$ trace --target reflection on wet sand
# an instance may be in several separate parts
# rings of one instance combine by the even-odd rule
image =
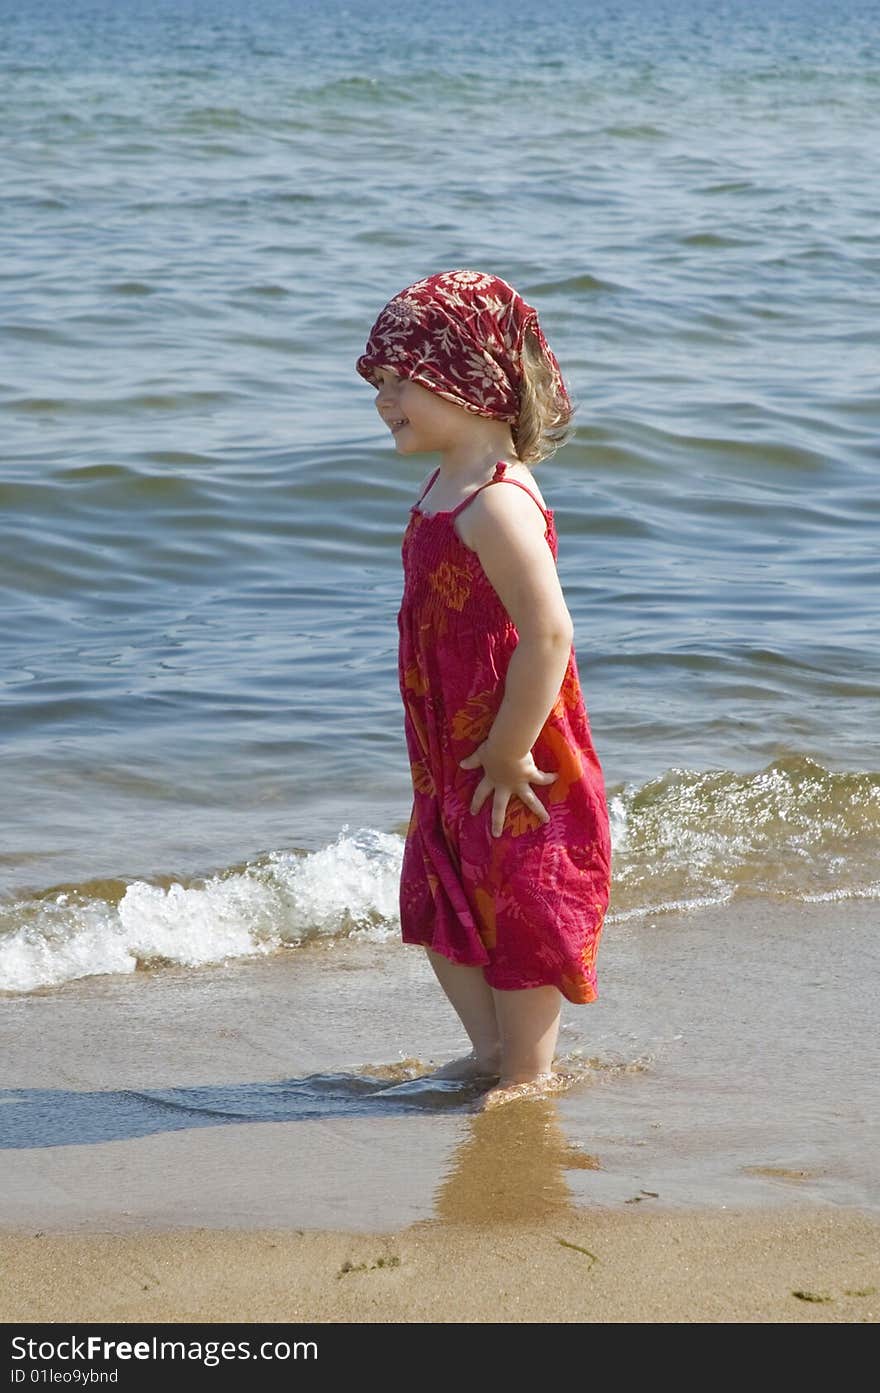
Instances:
[[[554,1099],[531,1099],[509,1103],[503,1108],[477,1113],[467,1120],[467,1136],[455,1152],[449,1173],[435,1193],[435,1218],[450,1223],[536,1222],[566,1212],[576,1207],[564,1173],[569,1169],[600,1170],[599,1159],[571,1144],[563,1133]]]

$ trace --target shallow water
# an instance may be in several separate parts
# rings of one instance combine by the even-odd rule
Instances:
[[[877,1209],[878,1071],[873,984],[878,964],[876,925],[868,904],[768,905],[755,901],[618,927],[607,941],[602,995],[589,1007],[564,1006],[557,1062],[567,1087],[546,1097],[482,1111],[478,1090],[425,1077],[463,1049],[463,1037],[421,951],[396,944],[326,941],[294,953],[198,973],[182,969],[89,979],[8,999],[0,1023],[0,1224],[55,1229],[215,1226],[392,1229],[423,1218],[486,1221],[545,1216],[583,1205],[653,1204],[676,1208],[829,1205]]]
[[[432,460],[398,461],[352,366],[376,311],[404,283],[440,266],[483,265],[508,277],[537,305],[579,405],[575,439],[539,476],[560,530],[560,563],[595,742],[606,773],[614,828],[616,885],[609,924],[641,924],[682,904],[877,899],[880,798],[877,526],[880,419],[876,214],[880,48],[876,3],[657,3],[441,6],[418,19],[342,5],[219,2],[46,4],[34,11],[0,0],[3,365],[0,371],[4,771],[0,825],[0,987],[15,992],[74,978],[175,964],[194,969],[319,938],[396,935],[396,876],[410,801],[395,664],[401,530]],[[524,81],[511,82],[510,53],[525,51]]]

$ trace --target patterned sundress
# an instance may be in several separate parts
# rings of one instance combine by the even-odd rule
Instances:
[[[457,963],[483,966],[486,982],[500,991],[553,985],[572,1003],[587,1004],[597,997],[595,960],[610,893],[611,847],[603,773],[592,742],[573,646],[559,695],[532,749],[537,768],[560,775],[553,784],[531,786],[551,816],[545,824],[514,795],[509,802],[501,836],[491,836],[492,794],[475,816],[468,811],[483,769],[460,769],[460,763],[487,737],[503,697],[507,665],[518,641],[518,632],[474,552],[460,539],[454,520],[482,489],[502,481],[522,488],[542,507],[527,485],[504,477],[505,463],[498,462],[493,478],[451,511],[425,514],[420,505],[440,472],[436,470],[411,513],[402,541],[404,591],[399,614],[399,677],[414,798],[406,839],[400,885],[400,916],[403,942],[426,945]],[[544,510],[546,539],[556,561],[557,541],[552,510]]]

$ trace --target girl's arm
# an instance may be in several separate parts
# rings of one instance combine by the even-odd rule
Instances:
[[[474,815],[493,792],[492,835],[501,835],[509,799],[516,794],[545,823],[550,817],[530,785],[553,783],[558,775],[538,770],[530,752],[557,698],[566,671],[573,635],[573,626],[560,585],[553,557],[545,537],[545,520],[533,501],[520,489],[485,489],[460,519],[461,539],[477,553],[484,571],[518,631],[519,640],[508,666],[503,699],[486,741],[460,765],[465,768],[483,767],[484,774],[475,791],[470,810]]]

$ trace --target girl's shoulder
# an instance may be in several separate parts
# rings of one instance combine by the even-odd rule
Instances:
[[[460,539],[470,550],[480,552],[486,547],[509,546],[514,538],[528,533],[536,543],[541,536],[550,540],[554,534],[554,520],[552,510],[548,508],[528,469],[522,465],[516,469],[507,468],[503,476],[478,492],[454,521]]]
[[[545,512],[550,511],[539,488],[534,475],[527,465],[518,463],[514,465],[508,464],[503,477],[507,480],[524,486],[533,494],[540,506]]]
[[[533,515],[540,520],[542,513],[546,518],[553,513],[548,507],[533,475],[527,465],[509,463],[488,485],[473,494],[473,504],[468,504],[462,516],[470,511],[475,519],[481,516],[500,517],[507,515],[521,518]]]

